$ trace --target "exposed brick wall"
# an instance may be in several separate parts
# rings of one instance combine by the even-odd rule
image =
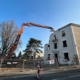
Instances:
[[[76,44],[78,50],[79,56],[80,59],[80,27],[74,26],[72,26],[74,33]]]

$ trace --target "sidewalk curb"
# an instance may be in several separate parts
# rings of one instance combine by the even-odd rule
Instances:
[[[0,78],[12,77],[16,77],[16,76],[20,77],[21,76],[31,75],[33,74],[13,74],[9,75],[0,75]]]
[[[58,68],[54,69],[42,70],[41,74],[43,74],[56,73],[66,71],[73,70],[76,69],[74,70],[79,69],[80,69],[80,68],[71,68],[73,69],[69,68],[67,69],[65,68]],[[28,73],[24,72],[26,73],[21,72],[18,74],[19,73],[15,74],[16,73],[10,74],[11,73],[7,74],[4,74],[0,75],[0,78],[13,77],[19,76],[17,77],[30,75],[36,74],[36,72],[32,72]],[[48,72],[49,73],[47,73],[47,72]]]

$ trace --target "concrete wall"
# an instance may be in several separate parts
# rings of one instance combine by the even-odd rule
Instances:
[[[73,34],[75,41],[75,46],[78,57],[79,61],[80,64],[80,26],[72,26]]]
[[[47,56],[50,51],[47,50],[48,46],[48,44],[45,44],[44,49],[44,61],[48,60],[47,59]]]
[[[80,58],[80,27],[74,26],[72,26],[73,31],[75,40],[76,45],[75,43],[78,53],[77,51],[77,53]]]
[[[41,57],[42,59],[44,57],[44,53],[36,53],[35,58]]]
[[[64,59],[64,53],[67,52],[69,53],[69,60],[71,61],[68,61],[72,63],[74,54],[78,53],[77,52],[75,47],[75,43],[73,34],[71,26],[66,26],[68,27],[65,27],[55,32],[50,35],[50,44],[49,42],[50,46],[50,50],[48,52],[47,47],[47,45],[45,45],[45,49],[44,54],[45,52],[44,59],[45,61],[47,57],[47,54],[50,54],[51,55],[51,59],[54,59],[55,61],[55,57],[54,54],[56,54],[52,51],[59,51],[58,56],[58,60],[60,64],[65,64],[67,63],[63,61]],[[56,49],[54,49],[54,42],[51,41],[54,39],[55,39],[54,36],[55,33],[56,35],[56,37],[58,40],[56,43],[59,44],[57,46],[59,47]],[[67,42],[67,47],[63,47],[63,42],[61,41],[66,40]],[[66,36],[62,37],[62,31],[65,31]],[[80,47],[79,45],[78,48]],[[77,39],[77,41],[78,41],[78,40]]]

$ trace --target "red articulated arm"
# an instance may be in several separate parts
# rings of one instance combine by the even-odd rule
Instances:
[[[53,31],[55,30],[51,27],[43,25],[33,23],[29,22],[31,23],[27,23],[24,25],[32,26],[36,26],[37,27],[50,29]]]
[[[44,28],[51,29],[51,31],[55,31],[54,30],[52,27],[39,25],[40,24],[30,23],[32,22],[28,23],[23,23],[21,29],[19,31],[15,41],[12,45],[12,46],[7,57],[9,59],[13,58],[12,57],[13,52],[15,51],[19,42],[21,35],[22,34],[24,30],[24,26],[34,26]]]
[[[21,35],[22,34],[24,30],[24,26],[26,25],[22,24],[22,26],[18,33],[18,34],[15,41],[12,45],[12,46],[9,51],[7,58],[10,59],[12,58],[12,55],[13,53],[16,49],[20,39]]]

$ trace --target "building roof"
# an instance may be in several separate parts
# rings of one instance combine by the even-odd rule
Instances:
[[[58,29],[58,31],[65,28],[65,27],[72,26],[80,27],[80,24],[70,23]]]

